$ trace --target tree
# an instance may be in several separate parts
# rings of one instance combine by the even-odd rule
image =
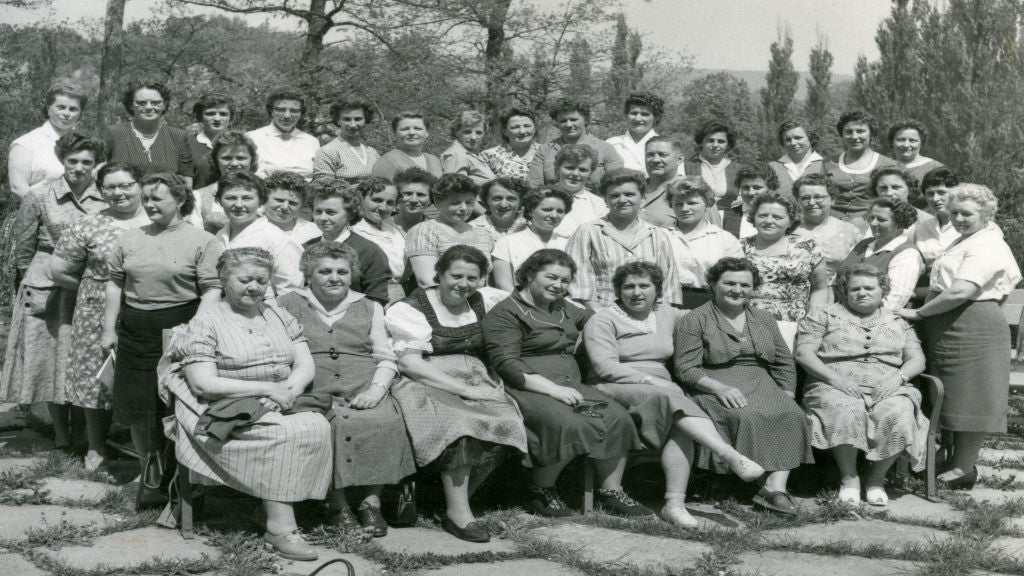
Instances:
[[[569,76],[565,91],[577,98],[589,100],[592,92],[592,74],[593,54],[589,43],[586,38],[581,37],[573,41],[570,51],[569,64]]]
[[[832,97],[831,93],[833,56],[829,49],[825,37],[819,37],[816,46],[810,50],[808,70],[809,76],[806,81],[807,91],[807,97],[804,106],[804,111],[807,121],[819,133],[819,152],[827,152],[834,148],[837,140],[832,128],[834,114],[832,104]]]
[[[763,118],[771,131],[780,123],[789,117],[794,97],[796,93],[799,76],[792,63],[793,41],[790,31],[787,29],[782,37],[771,44],[771,58],[769,62],[769,71],[765,76],[766,86],[760,89],[760,95]]]
[[[123,43],[124,35],[123,26],[126,0],[107,0],[104,29],[103,52],[100,70],[99,115],[99,124],[103,126],[112,123],[118,99],[117,94],[122,75]]]
[[[739,133],[739,141],[736,151],[741,160],[749,162],[756,157],[759,128],[755,110],[751,100],[750,90],[746,82],[726,72],[717,72],[695,80],[685,87],[681,109],[682,115],[682,128],[692,135],[704,121],[714,119],[723,121],[732,126]]]
[[[630,93],[635,89],[642,75],[642,70],[637,64],[642,48],[642,42],[639,32],[629,29],[624,15],[620,13],[616,19],[614,44],[612,48],[611,63],[606,82],[605,101],[608,106],[616,110]]]

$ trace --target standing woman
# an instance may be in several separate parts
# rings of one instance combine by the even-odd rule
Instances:
[[[193,188],[194,205],[192,213],[186,217],[186,221],[215,235],[227,222],[227,217],[216,198],[217,192],[217,183],[226,174],[237,171],[255,172],[258,162],[255,144],[241,131],[231,129],[221,134],[214,139],[211,155],[210,184],[202,188]]]
[[[884,197],[873,200],[869,212],[868,220],[871,236],[857,243],[839,266],[840,271],[861,263],[872,264],[886,275],[888,285],[882,305],[892,312],[904,308],[914,293],[924,267],[923,259],[905,233],[907,229],[913,227],[917,217],[912,206],[900,200]],[[842,292],[836,292],[837,296],[842,296]]]
[[[143,205],[151,224],[126,231],[117,241],[110,256],[101,346],[105,353],[116,349],[113,403],[113,421],[130,427],[133,443],[141,459],[143,473],[136,500],[138,509],[162,505],[167,499],[160,489],[167,481],[151,462],[159,456],[164,441],[160,423],[166,407],[157,394],[157,364],[162,353],[162,331],[187,322],[196,314],[201,298],[212,306],[221,294],[216,265],[222,249],[214,236],[187,223],[182,219],[193,209],[192,196],[184,179],[174,174],[157,173],[146,176],[141,182]]]
[[[951,437],[952,454],[946,458],[948,469],[937,478],[951,488],[971,488],[977,479],[976,459],[987,433],[1005,433],[1007,425],[1009,371],[1010,367],[1009,329],[999,306],[1022,278],[1019,266],[993,219],[999,204],[993,192],[985,186],[965,183],[952,188],[949,209],[953,225],[961,235],[932,265],[929,299],[919,309],[902,309],[899,314],[906,319],[919,322],[924,328],[928,371],[943,381],[946,391],[939,425]]]
[[[188,141],[191,150],[194,167],[194,175],[192,185],[194,190],[200,189],[216,181],[210,174],[217,159],[210,154],[216,137],[228,130],[235,113],[233,104],[230,98],[226,95],[218,93],[208,93],[201,96],[193,106],[193,119],[200,124],[200,130],[194,134],[189,134]]]
[[[779,125],[777,132],[778,143],[787,152],[777,160],[769,162],[769,165],[776,174],[779,182],[778,192],[785,195],[796,195],[793,191],[795,182],[805,175],[820,173],[824,172],[825,159],[814,150],[819,140],[818,131],[803,122],[792,120],[788,120]]]
[[[924,125],[914,119],[906,119],[895,122],[888,131],[888,142],[896,163],[911,174],[917,181],[921,181],[927,173],[933,170],[945,167],[942,163],[922,155],[921,150],[927,141],[928,132]]]
[[[16,248],[13,257],[21,285],[14,302],[3,370],[0,374],[0,398],[7,402],[25,404],[46,401],[55,433],[55,448],[71,451],[70,411],[65,392],[65,372],[71,346],[71,326],[76,293],[55,284],[50,272],[50,262],[55,246],[68,228],[88,214],[97,212],[108,206],[94,186],[93,170],[104,158],[103,141],[70,131],[56,142],[55,152],[64,167],[64,176],[32,191],[21,204],[14,229]]]
[[[935,259],[961,235],[953,226],[949,210],[950,190],[961,182],[956,174],[946,167],[934,169],[925,175],[921,182],[921,190],[928,204],[929,210],[934,217],[919,223],[915,226],[912,240],[924,259],[926,265],[930,268]]]
[[[558,166],[559,151],[570,145],[584,145],[589,147],[597,154],[592,167],[588,184],[596,188],[605,172],[623,168],[623,161],[613,146],[587,132],[591,114],[590,106],[582,102],[564,99],[556,103],[549,111],[549,115],[560,131],[559,137],[544,145],[538,151],[543,168],[544,183],[551,184],[559,181]]]
[[[108,126],[102,136],[107,148],[108,160],[112,162],[126,162],[138,165],[144,173],[169,172],[181,175],[191,187],[194,173],[194,167],[188,134],[183,130],[167,125],[163,119],[170,106],[171,96],[169,89],[159,82],[143,82],[131,85],[123,94],[122,104],[130,117],[128,121]]]
[[[379,151],[365,144],[364,134],[366,126],[372,122],[375,116],[372,105],[361,99],[338,101],[330,107],[330,116],[333,122],[340,127],[338,136],[323,146],[317,151],[313,161],[313,181],[326,177],[334,177],[344,179],[352,183],[370,176],[372,168],[380,157]]]
[[[268,193],[263,212],[268,221],[284,232],[295,242],[300,245],[322,235],[318,227],[312,222],[300,216],[301,211],[308,205],[308,188],[306,180],[294,172],[277,171],[271,174],[263,181]]]
[[[919,192],[918,181],[908,170],[894,166],[876,169],[871,175],[870,188],[878,198],[884,198],[905,203],[913,207],[917,215],[917,223],[932,219],[932,215],[914,206],[919,200]],[[914,232],[913,226],[907,230],[907,237],[912,239]]]
[[[533,186],[543,185],[543,165],[534,161],[539,145],[536,141],[536,114],[530,109],[514,107],[502,113],[499,119],[502,130],[501,135],[503,142],[497,146],[483,150],[481,157],[497,177],[511,177],[525,179]]]
[[[106,209],[86,216],[70,227],[62,236],[50,261],[51,272],[57,285],[77,293],[70,338],[76,345],[70,350],[65,375],[66,398],[69,403],[84,410],[89,449],[84,460],[86,470],[94,470],[105,462],[105,445],[110,424],[111,390],[96,376],[106,358],[100,342],[102,331],[109,256],[118,238],[127,230],[149,223],[149,219],[141,206],[141,172],[136,166],[123,163],[107,163],[98,172],[97,185],[108,205]]]
[[[266,101],[266,111],[271,120],[268,125],[245,133],[255,144],[260,156],[257,175],[264,177],[276,171],[284,171],[295,172],[308,180],[312,175],[313,167],[313,159],[320,146],[320,140],[298,128],[306,112],[306,99],[302,93],[289,87],[270,91]]]
[[[54,148],[59,138],[70,132],[76,127],[88,99],[81,87],[68,81],[62,80],[54,83],[47,91],[43,104],[43,110],[46,120],[41,126],[11,141],[8,157],[8,179],[10,191],[18,197],[25,197],[32,187],[57,178],[64,174],[64,166],[54,152]]]
[[[482,229],[488,233],[494,242],[500,238],[519,231],[526,227],[526,222],[520,215],[521,202],[524,195],[531,189],[527,181],[516,178],[501,177],[485,183],[480,188],[479,202],[484,208],[484,213],[476,217],[469,222],[471,226]]]
[[[546,248],[564,250],[568,240],[553,233],[572,206],[573,200],[569,193],[559,188],[549,188],[538,190],[530,190],[523,198],[523,212],[527,222],[527,227],[521,231],[498,238],[492,253],[494,282],[496,287],[509,292],[514,290],[517,270],[528,257],[537,251]]]
[[[623,113],[626,117],[627,123],[627,130],[625,134],[609,138],[605,141],[611,145],[622,158],[625,168],[642,172],[647,175],[645,146],[649,140],[657,135],[655,128],[660,121],[664,111],[664,100],[655,94],[648,92],[636,92],[628,95],[623,105]]]
[[[836,188],[832,210],[840,218],[855,224],[862,233],[867,230],[866,215],[869,204],[876,195],[870,186],[872,172],[876,169],[896,165],[895,161],[874,151],[871,147],[872,141],[878,137],[878,126],[875,118],[863,111],[848,111],[840,116],[836,126],[837,132],[842,139],[844,150],[835,163],[829,163],[827,169]]]
[[[736,178],[741,165],[733,162],[726,155],[735,148],[737,141],[737,134],[733,128],[727,124],[716,120],[711,120],[700,126],[693,139],[697,147],[697,155],[683,162],[685,173],[691,175],[700,175],[715,194],[716,202],[727,196],[731,199],[738,197]],[[708,216],[717,216],[716,213]]]
[[[398,195],[396,187],[388,180],[377,177],[370,177],[356,185],[355,192],[362,198],[361,219],[350,227],[354,233],[374,243],[387,257],[390,273],[387,286],[389,304],[402,299],[406,295],[402,285],[406,267],[405,246],[405,233],[394,224],[391,215],[395,212]]]
[[[429,123],[422,112],[416,111],[402,111],[391,120],[391,127],[396,147],[383,155],[374,165],[371,171],[371,175],[393,180],[399,172],[411,168],[417,167],[428,172],[436,178],[440,177],[443,172],[440,160],[435,156],[424,151],[426,141],[429,136]]]
[[[459,112],[451,127],[452,144],[444,151],[440,157],[443,173],[447,174],[454,173],[463,174],[471,178],[476,185],[481,186],[497,177],[480,154],[485,140],[487,129],[486,119],[480,112],[473,110]]]
[[[800,210],[800,223],[792,234],[813,239],[823,252],[828,270],[828,282],[830,286],[834,285],[837,267],[849,254],[851,250],[861,237],[861,231],[852,224],[834,217],[831,213],[833,198],[836,190],[834,185],[825,173],[810,173],[799,178],[793,183],[792,192]]]
[[[435,210],[430,201],[430,191],[437,178],[428,172],[418,168],[410,168],[400,172],[395,176],[394,181],[398,194],[398,209],[393,217],[395,225],[404,233],[408,233],[412,228],[426,220],[428,211]]]
[[[604,199],[590,190],[591,175],[597,163],[597,153],[588,145],[570,145],[560,148],[556,158],[556,164],[558,175],[556,187],[569,193],[572,197],[572,211],[565,216],[555,232],[557,236],[567,239],[583,224],[598,219],[608,213],[608,207]]]

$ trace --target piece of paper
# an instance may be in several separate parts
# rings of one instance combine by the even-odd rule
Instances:
[[[101,366],[96,375],[97,380],[112,391],[114,383],[114,375],[115,355],[114,351],[111,351]]]

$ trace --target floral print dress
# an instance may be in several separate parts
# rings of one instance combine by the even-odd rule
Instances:
[[[798,322],[806,313],[811,287],[812,272],[825,258],[823,251],[812,238],[789,235],[785,239],[788,244],[786,253],[781,255],[761,255],[754,250],[754,237],[742,239],[741,244],[744,256],[756,266],[760,274],[761,284],[751,297],[750,305],[755,308],[767,311],[780,321]]]

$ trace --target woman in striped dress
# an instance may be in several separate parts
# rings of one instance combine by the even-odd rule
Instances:
[[[319,148],[313,160],[313,181],[333,177],[343,179],[350,183],[355,183],[370,176],[372,168],[380,157],[379,151],[365,144],[364,133],[366,126],[373,121],[375,114],[371,104],[362,100],[343,100],[332,105],[330,111],[331,120],[340,128],[338,137]]]

